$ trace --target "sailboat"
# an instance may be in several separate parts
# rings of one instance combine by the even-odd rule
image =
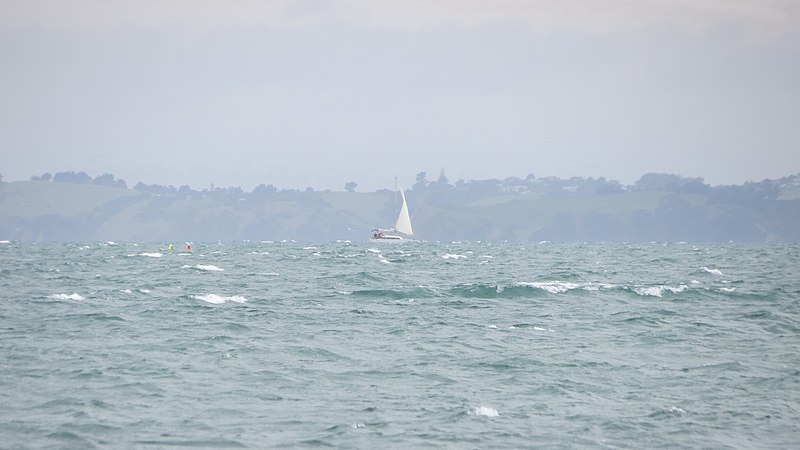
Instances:
[[[414,236],[407,204],[404,193],[401,189],[400,191],[400,195],[402,199],[402,205],[397,219],[393,229],[386,229],[376,228],[372,230],[372,234],[371,241],[401,241],[407,238],[413,238]]]

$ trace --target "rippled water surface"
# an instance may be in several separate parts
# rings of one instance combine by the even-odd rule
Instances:
[[[192,252],[162,250],[166,245],[121,243],[36,244],[0,243],[0,432],[3,448],[169,448],[177,446],[220,448],[324,447],[365,448],[797,448],[800,437],[800,251],[799,245],[601,244],[373,243],[197,243]]]

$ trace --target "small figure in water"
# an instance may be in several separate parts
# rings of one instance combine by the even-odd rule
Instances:
[[[186,246],[185,251],[192,251],[192,247],[191,244],[187,244],[187,248]]]
[[[174,247],[172,243],[171,242],[168,246],[168,251],[173,251],[174,249]]]

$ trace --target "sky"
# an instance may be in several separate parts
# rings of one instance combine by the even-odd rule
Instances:
[[[301,0],[297,1],[209,0],[0,0],[0,173],[5,181],[21,181],[46,172],[83,171],[94,177],[108,172],[128,182],[205,188],[238,186],[247,191],[262,183],[282,188],[343,190],[346,182],[355,181],[360,192],[393,187],[396,176],[402,188],[411,186],[420,171],[435,180],[442,169],[450,181],[510,177],[604,177],[630,185],[648,171],[703,178],[709,185],[738,184],[800,173],[800,3],[795,0]]]

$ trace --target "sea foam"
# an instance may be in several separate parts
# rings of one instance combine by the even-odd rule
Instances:
[[[204,295],[199,295],[191,296],[195,299],[203,301],[214,304],[222,304],[228,302],[244,303],[248,300],[242,296],[222,296],[215,294],[206,294]]]
[[[665,292],[676,293],[684,292],[683,291],[689,288],[685,285],[673,286],[659,285],[657,286],[640,287],[634,288],[634,292],[642,296],[647,296],[662,297]]]
[[[499,415],[498,411],[494,408],[487,406],[481,406],[474,408],[470,411],[473,415],[478,416],[494,417],[498,417]]]
[[[570,290],[577,289],[582,286],[576,283],[557,281],[550,281],[548,282],[520,282],[516,284],[523,286],[540,289],[550,293],[561,293],[566,292]]]
[[[449,253],[442,256],[443,259],[456,259],[454,260],[462,259],[466,259],[467,257],[466,255],[456,254],[449,254]]]
[[[84,300],[84,297],[76,293],[70,294],[65,294],[61,293],[63,294],[54,294],[49,296],[49,298],[53,299],[62,300]]]
[[[720,270],[716,269],[711,269],[707,267],[701,267],[701,270],[706,272],[710,274],[722,276],[723,274]]]

